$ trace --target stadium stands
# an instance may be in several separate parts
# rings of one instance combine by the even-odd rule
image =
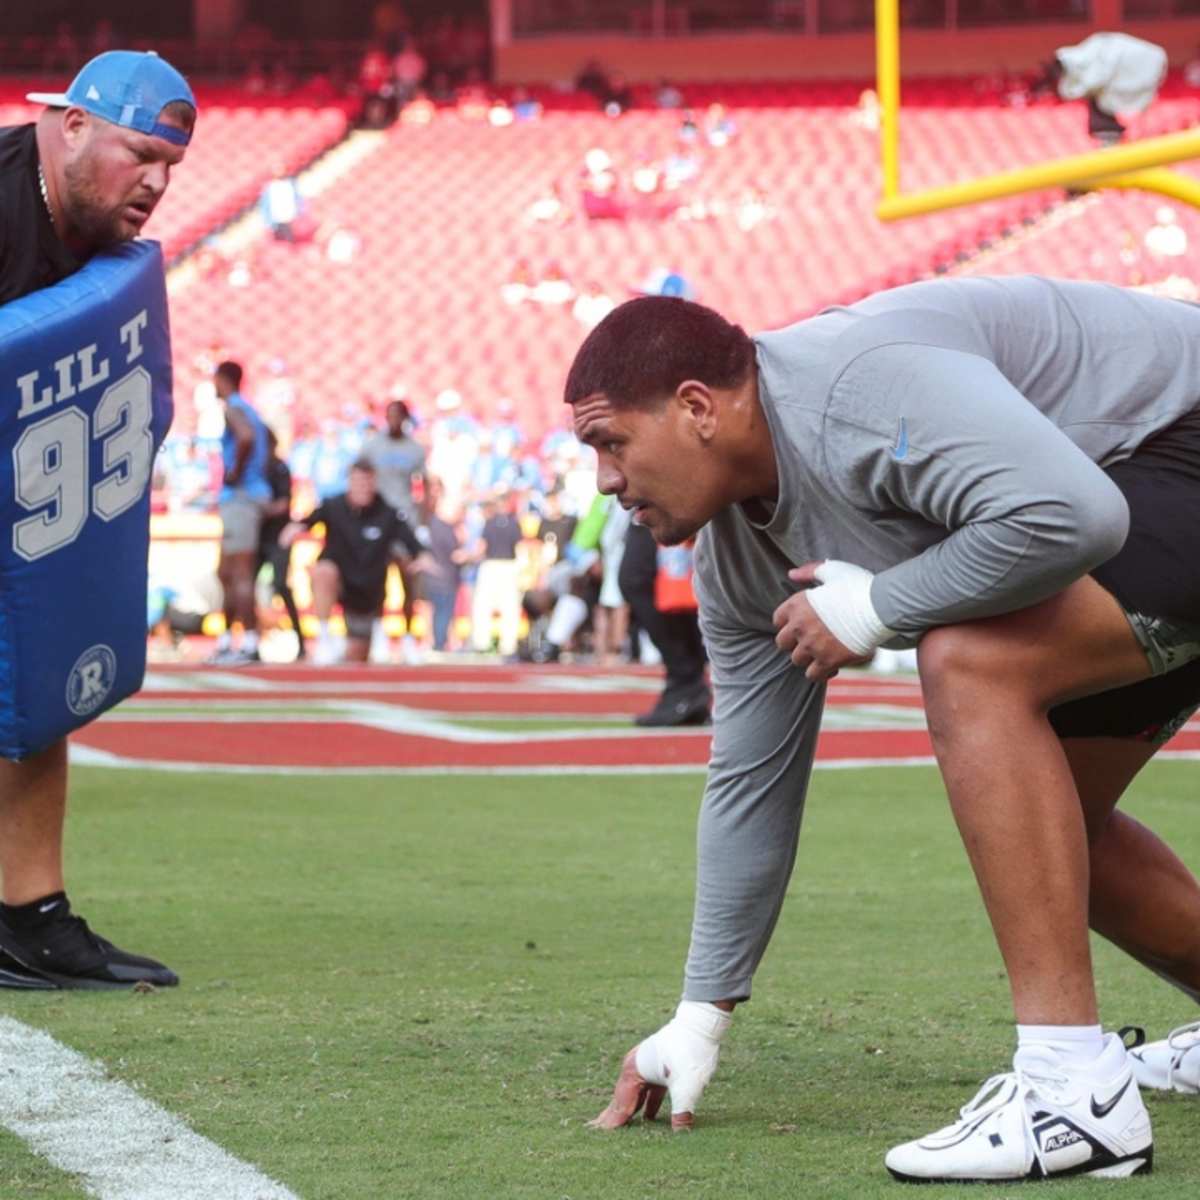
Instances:
[[[353,134],[343,164],[306,180],[313,237],[296,244],[274,241],[266,230],[244,232],[236,242],[207,246],[172,285],[181,432],[191,428],[189,397],[215,352],[244,359],[254,380],[270,362],[286,371],[305,415],[341,419],[377,403],[399,383],[427,414],[438,391],[454,387],[481,416],[511,398],[531,433],[560,425],[562,374],[585,330],[570,301],[581,290],[623,300],[656,270],[680,274],[697,296],[752,328],[772,327],[875,290],[946,271],[1033,271],[1148,285],[1182,274],[1200,244],[1200,215],[1173,205],[1178,233],[1145,239],[1165,205],[1153,196],[1109,193],[1064,203],[1061,191],[1032,194],[884,226],[872,215],[879,190],[877,136],[856,84],[760,85],[688,87],[698,129],[693,141],[680,139],[682,112],[638,109],[612,121],[574,97],[546,95],[542,119],[499,127],[443,108],[429,124],[400,123],[385,133]],[[197,141],[151,229],[174,257],[254,201],[277,162],[291,170],[341,141],[348,123],[344,109],[206,104]],[[1089,149],[1082,107],[1040,102],[1018,107],[1005,101],[1003,83],[934,80],[907,87],[902,125],[903,187],[922,188]],[[581,192],[584,157],[596,148],[609,155],[629,208],[624,219],[587,219]],[[1175,83],[1133,132],[1139,135],[1179,129],[1200,119],[1200,98]],[[639,194],[630,185],[634,172],[665,168],[692,177],[677,187]],[[720,99],[734,128],[723,145],[705,138],[706,105]],[[0,107],[0,122],[18,119],[18,110]]]
[[[171,187],[154,217],[149,233],[162,242],[168,262],[217,228],[256,199],[262,187],[276,169],[296,170],[344,135],[348,119],[344,106],[330,106],[317,108],[238,104],[233,106],[205,105],[197,135],[187,154],[186,167],[176,173]],[[32,120],[41,109],[12,101],[0,104],[0,126]]]

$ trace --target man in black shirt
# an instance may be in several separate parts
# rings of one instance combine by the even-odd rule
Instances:
[[[171,168],[182,161],[196,117],[195,101],[185,79],[156,55],[120,51],[103,54],[85,66],[65,94],[33,94],[27,98],[48,106],[35,123],[0,129],[0,305],[68,278],[97,251],[136,238],[168,186]],[[0,987],[115,989],[146,982],[161,986],[178,983],[177,976],[159,962],[123,952],[90,931],[84,920],[72,914],[63,877],[62,847],[67,788],[66,738],[20,762],[0,761],[0,874],[4,897],[0,907]]]
[[[510,657],[516,654],[521,610],[521,598],[517,549],[524,536],[516,510],[516,497],[502,485],[484,504],[485,522],[473,552],[479,563],[472,600],[472,645],[477,652],[490,650],[492,643],[493,614],[499,613],[499,648],[502,655]]]
[[[387,574],[395,543],[403,547],[412,556],[411,569],[421,572],[430,564],[411,526],[378,494],[375,467],[368,459],[359,459],[350,468],[347,493],[326,499],[303,520],[288,525],[279,541],[289,548],[302,533],[318,524],[325,524],[325,545],[311,572],[313,598],[319,624],[320,640],[315,661],[326,664],[336,657],[328,625],[334,606],[341,603],[347,631],[346,659],[350,661],[366,662],[374,623],[381,615],[385,597]]]

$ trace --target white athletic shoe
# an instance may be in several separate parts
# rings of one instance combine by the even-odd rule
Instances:
[[[368,654],[368,661],[374,664],[387,664],[391,662],[391,640],[381,620],[377,619],[373,622]]]
[[[342,648],[338,639],[331,635],[323,635],[318,638],[312,661],[317,666],[334,665],[342,660]]]
[[[1195,1095],[1200,1094],[1200,1021],[1177,1027],[1165,1039],[1131,1047],[1129,1052],[1135,1076],[1142,1087]]]
[[[1122,1041],[1110,1033],[1102,1056],[1086,1075],[1066,1073],[1054,1052],[1042,1049],[1019,1051],[1014,1060],[1014,1071],[989,1078],[954,1124],[918,1140],[893,1148],[884,1159],[894,1178],[908,1182],[1025,1180],[1074,1175],[1120,1178],[1151,1171],[1153,1155],[1151,1127]]]

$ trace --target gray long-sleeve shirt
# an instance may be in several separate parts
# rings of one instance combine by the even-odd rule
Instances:
[[[760,398],[770,428],[779,474],[779,498],[764,522],[737,505],[719,514],[699,535],[695,579],[715,689],[715,735],[699,828],[697,896],[684,996],[695,1001],[744,997],[773,929],[792,868],[824,694],[774,646],[773,611],[792,593],[788,568],[827,558],[847,560],[876,572],[871,598],[882,620],[910,645],[928,628],[1022,608],[1055,593],[1118,552],[1129,522],[1125,501],[1101,468],[1128,457],[1144,440],[1200,405],[1200,307],[1101,285],[1024,277],[938,281],[911,285],[757,338]]]

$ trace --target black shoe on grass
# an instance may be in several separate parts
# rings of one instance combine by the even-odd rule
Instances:
[[[653,709],[634,718],[634,724],[640,727],[664,727],[708,724],[710,720],[711,694],[706,684],[701,682],[683,689],[666,689]]]
[[[167,987],[178,985],[179,977],[162,963],[123,951],[90,930],[85,920],[71,913],[69,902],[65,897],[46,899],[46,911],[37,922],[15,930],[0,917],[0,987],[39,990],[105,990],[131,988],[139,984]]]

